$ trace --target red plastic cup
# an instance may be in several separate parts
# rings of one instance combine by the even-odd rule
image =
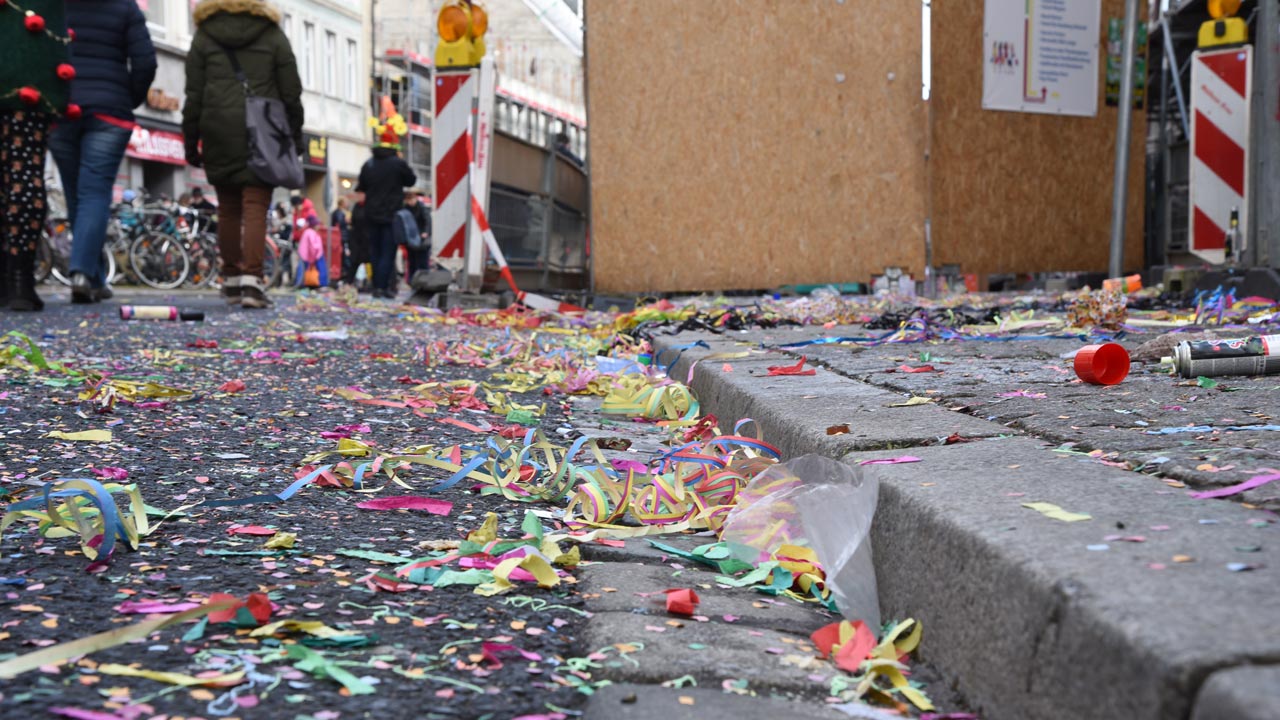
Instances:
[[[1089,345],[1079,350],[1074,359],[1074,368],[1078,377],[1086,383],[1101,385],[1116,385],[1127,377],[1130,367],[1130,355],[1121,345],[1114,343],[1106,343],[1099,345]]]

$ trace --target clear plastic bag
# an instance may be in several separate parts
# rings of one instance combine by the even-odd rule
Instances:
[[[833,593],[838,608],[847,619],[864,621],[869,627],[879,628],[880,612],[869,535],[878,499],[878,481],[858,468],[818,455],[806,455],[772,467],[753,479],[739,496],[737,505],[727,517],[722,538],[739,559],[754,563],[766,560],[782,545],[791,544],[812,548],[825,572],[827,586]]]

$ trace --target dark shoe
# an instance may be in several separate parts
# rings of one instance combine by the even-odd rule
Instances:
[[[74,304],[89,304],[97,302],[94,290],[91,286],[89,280],[84,273],[74,272],[71,278],[71,302]]]
[[[100,301],[112,299],[115,296],[112,290],[109,286],[105,285],[103,287],[94,289],[95,301]]]
[[[242,290],[240,284],[240,276],[229,276],[225,278],[221,291],[221,294],[225,302],[230,306],[241,305],[242,301]]]
[[[247,276],[241,276],[240,290],[242,307],[252,309],[264,309],[272,307],[273,303],[267,296],[259,279]]]
[[[7,258],[6,275],[11,292],[9,306],[11,310],[22,312],[41,311],[44,307],[44,303],[35,291],[35,282],[33,273],[35,256],[33,252]]]
[[[7,255],[0,251],[0,309],[8,308],[11,293],[10,288],[10,280],[7,271]]]

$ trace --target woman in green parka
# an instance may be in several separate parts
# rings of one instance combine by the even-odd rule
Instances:
[[[270,307],[262,277],[267,215],[272,188],[260,181],[248,166],[249,152],[245,114],[245,93],[233,70],[232,53],[243,70],[253,95],[278,99],[284,102],[296,148],[302,146],[304,114],[301,98],[302,89],[295,58],[288,39],[279,26],[280,12],[261,0],[202,0],[192,12],[197,28],[186,62],[186,99],[183,111],[183,126],[187,163],[204,169],[218,197],[218,237],[223,266],[223,295],[227,302],[249,308]]]
[[[47,213],[44,171],[49,129],[57,116],[79,117],[79,108],[68,106],[69,82],[76,72],[68,62],[68,36],[62,0],[10,0],[0,7],[0,211],[0,306],[17,311],[40,311],[44,304],[35,291],[34,270],[36,252]]]

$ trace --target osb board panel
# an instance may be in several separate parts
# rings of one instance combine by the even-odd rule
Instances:
[[[600,292],[687,291],[769,287],[787,283],[864,281],[887,265],[923,267],[923,120],[920,97],[918,9],[903,11],[904,0],[886,3],[779,0],[592,0],[587,3],[587,60],[595,281]]]
[[[1115,144],[1118,110],[1103,103],[1105,56],[1100,56],[1098,115],[1092,119],[982,110],[983,0],[936,0],[933,4],[934,50],[933,79],[933,233],[936,263],[960,263],[963,271],[981,274],[1067,270],[1105,271],[1108,265]],[[1134,112],[1128,190],[1125,268],[1141,268],[1143,261],[1143,197],[1145,114]],[[1110,17],[1124,17],[1123,0],[1102,0],[1102,34]]]

